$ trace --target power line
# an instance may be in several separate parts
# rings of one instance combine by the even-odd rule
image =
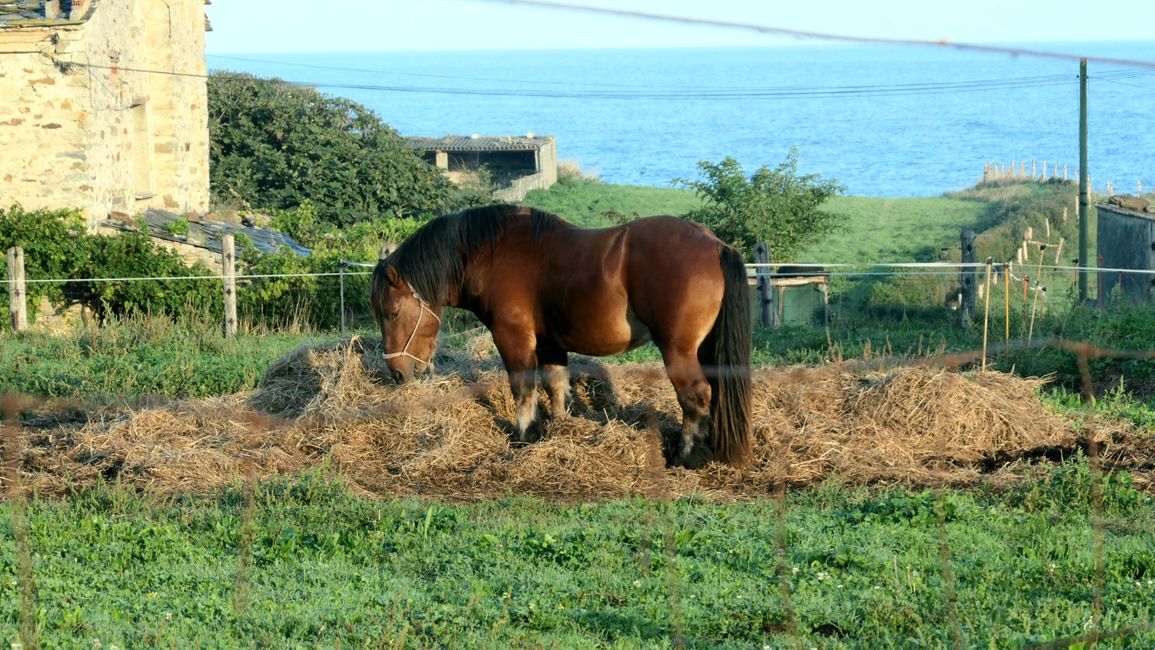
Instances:
[[[943,39],[934,40],[870,37],[812,31],[731,21],[727,21],[575,4],[542,0],[473,0],[479,2],[484,2],[558,9],[570,11],[644,19],[648,20],[753,31],[763,34],[785,36],[793,38],[839,42],[929,47],[941,47],[960,50],[1059,59],[1074,61],[1084,59],[1090,62],[1151,68],[1155,68],[1155,62],[1107,57],[1079,55],[1057,52],[1013,47],[955,42]]]
[[[478,77],[430,73],[406,72],[402,71],[322,65],[222,55],[207,55],[212,58],[280,66],[305,68],[322,70],[346,72],[356,72],[374,74],[386,74],[400,76],[447,79],[456,79],[470,81],[498,82],[505,83],[519,83],[569,86],[571,82],[561,81],[533,80],[500,78]],[[632,87],[628,84],[602,82],[583,84],[590,86],[621,87]]]
[[[545,99],[668,100],[781,99],[929,95],[1066,85],[1073,83],[1074,76],[1057,74],[1012,78],[882,85],[827,87],[797,87],[731,88],[657,91],[653,90],[615,90],[611,91],[477,88],[370,84],[255,78],[259,82],[280,83],[301,87],[385,92],[497,97],[528,97]],[[62,68],[79,67],[213,80],[213,75],[63,61],[51,59]],[[1134,72],[1123,71],[1117,75],[1104,74],[1094,77],[1106,79],[1142,76]]]

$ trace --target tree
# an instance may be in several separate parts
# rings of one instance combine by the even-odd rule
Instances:
[[[773,169],[763,166],[748,178],[739,163],[733,157],[727,157],[717,164],[706,161],[698,162],[701,179],[692,181],[681,179],[679,183],[694,190],[704,203],[702,207],[688,212],[684,217],[707,226],[722,239],[740,249],[747,258],[752,258],[755,244],[761,241],[768,242],[777,259],[788,259],[803,247],[842,227],[843,216],[822,210],[821,206],[830,198],[846,190],[837,180],[825,180],[816,174],[801,176],[797,174],[797,147],[792,147],[785,161]]]
[[[462,195],[441,172],[424,162],[397,133],[364,106],[345,99],[324,96],[314,90],[295,86],[276,79],[265,79],[238,73],[214,73],[209,79],[210,176],[214,193],[221,198],[237,198],[260,210],[292,210],[311,200],[321,221],[341,226],[372,218],[427,217],[476,202],[476,197]]]

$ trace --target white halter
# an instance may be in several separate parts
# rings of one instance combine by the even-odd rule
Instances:
[[[383,355],[386,360],[398,357],[405,356],[425,365],[431,365],[432,356],[429,360],[424,360],[408,352],[408,350],[420,327],[424,313],[427,312],[436,319],[439,325],[441,322],[439,316],[431,309],[426,301],[409,284],[409,288],[412,294],[419,302],[421,309],[417,321],[401,352],[387,353]]]

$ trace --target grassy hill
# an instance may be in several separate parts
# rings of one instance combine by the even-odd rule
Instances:
[[[978,197],[944,197],[890,199],[855,196],[839,196],[830,201],[826,208],[846,216],[847,229],[809,247],[797,259],[781,261],[861,263],[927,261],[935,259],[943,247],[958,246],[960,228],[971,227],[980,230],[992,225],[994,210],[991,204]],[[688,189],[611,185],[594,180],[568,176],[548,190],[537,190],[530,193],[522,203],[559,214],[576,223],[593,227],[603,227],[641,216],[660,214],[681,215],[702,204],[694,192]]]

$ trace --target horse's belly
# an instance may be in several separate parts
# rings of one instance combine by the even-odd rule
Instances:
[[[650,342],[652,337],[649,329],[631,313],[624,319],[616,319],[612,322],[588,326],[584,328],[568,327],[565,335],[560,337],[558,342],[570,351],[591,356],[606,356],[623,353]]]

